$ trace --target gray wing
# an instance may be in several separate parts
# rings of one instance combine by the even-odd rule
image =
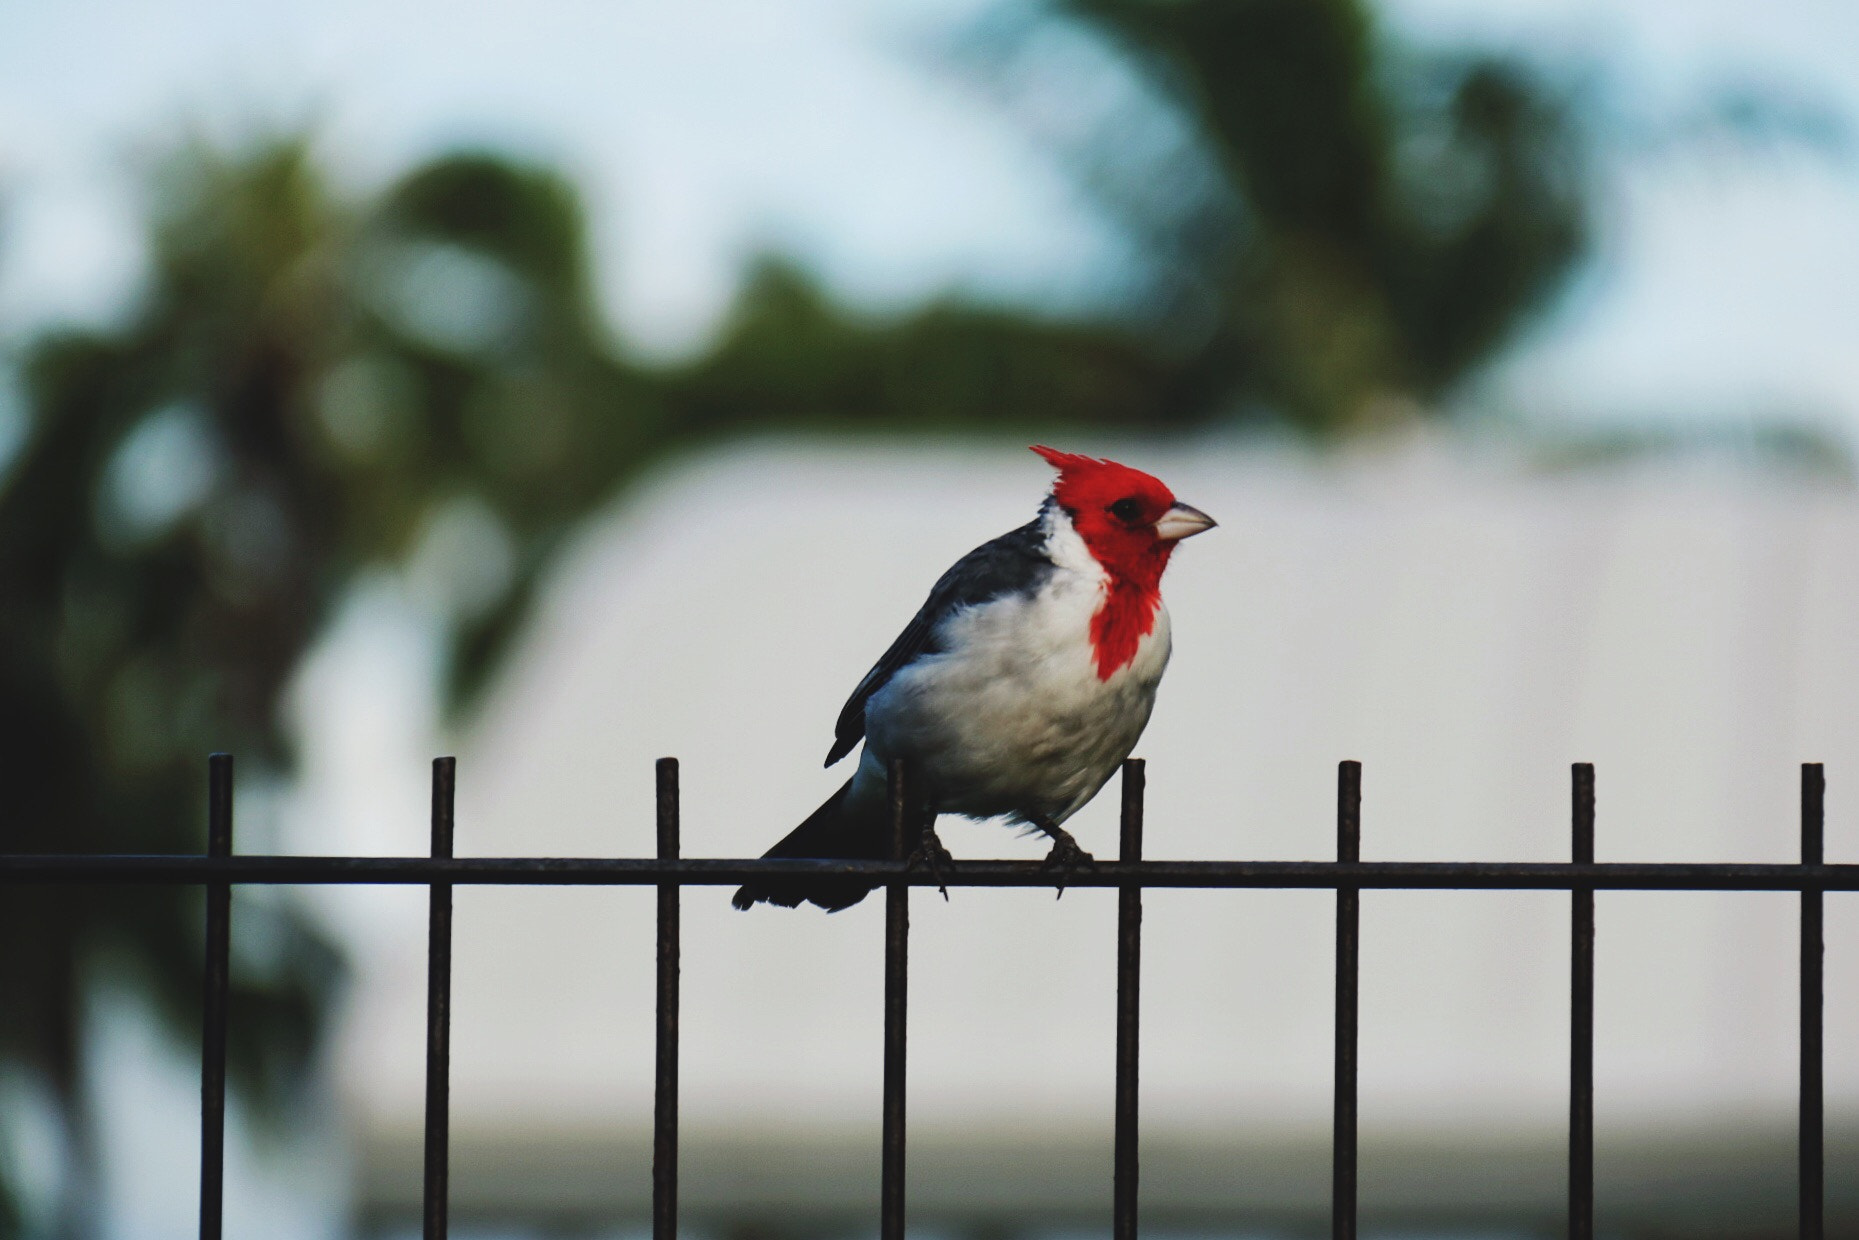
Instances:
[[[855,688],[837,719],[834,742],[824,764],[829,767],[849,753],[865,736],[865,705],[898,671],[923,656],[941,653],[940,632],[944,620],[953,612],[1010,594],[1032,592],[1049,576],[1053,566],[1044,551],[1044,535],[1038,518],[973,550],[951,567],[936,583],[922,607]]]

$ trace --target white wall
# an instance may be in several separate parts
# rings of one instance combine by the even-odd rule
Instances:
[[[1181,548],[1165,582],[1177,651],[1140,754],[1150,760],[1149,857],[1329,858],[1337,759],[1364,761],[1363,855],[1371,859],[1561,860],[1568,855],[1568,763],[1597,763],[1599,860],[1795,860],[1798,762],[1829,764],[1829,859],[1858,860],[1859,503],[1845,487],[1690,463],[1559,474],[1431,443],[1332,460],[1214,440],[1190,447],[1081,443],[1155,472],[1222,525]],[[1018,449],[768,445],[708,457],[657,482],[592,532],[565,561],[521,650],[459,750],[459,853],[650,856],[652,759],[683,760],[686,856],[755,856],[837,786],[844,773],[819,769],[841,701],[953,558],[1032,514],[1050,473]],[[1536,1132],[1562,1124],[1566,1105],[1566,894],[1369,893],[1363,899],[1361,1112],[1365,1131]],[[650,1118],[652,897],[648,890],[464,890],[457,895],[453,1072],[456,1133],[637,1128]],[[1108,892],[967,891],[913,902],[911,1116],[926,1129],[1107,1126],[1111,1102],[1114,897]],[[1793,1116],[1796,899],[1782,895],[1602,895],[1598,901],[1596,1089],[1599,1127],[1676,1123],[1689,1132]],[[1309,1131],[1328,1123],[1332,898],[1315,892],[1157,892],[1147,896],[1143,1107],[1151,1132]],[[683,1092],[687,1129],[875,1129],[879,1091],[880,901],[838,915],[727,907],[728,889],[692,889],[684,899]],[[355,1115],[367,1132],[406,1132],[418,1123],[422,1085],[423,895],[370,892],[369,953],[341,1057]],[[1829,898],[1827,1089],[1832,1114],[1859,1111],[1859,1000],[1859,900]],[[946,824],[943,837],[959,857],[1039,857],[1044,849],[992,825]],[[1114,797],[1104,796],[1073,824],[1086,848],[1115,854]],[[423,851],[424,823],[412,815],[377,851]]]

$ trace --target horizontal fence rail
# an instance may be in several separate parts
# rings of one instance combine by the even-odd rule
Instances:
[[[0,855],[0,882],[163,884],[167,885],[392,884],[519,885],[726,886],[779,876],[857,877],[885,886],[1054,887],[1054,872],[1037,862],[975,861],[944,863],[935,872],[892,861],[544,858],[429,858],[254,855],[218,858],[189,855]],[[1132,863],[1099,861],[1091,868],[1066,873],[1065,886],[1070,888],[1204,888],[1550,890],[1733,891],[1821,892],[1859,890],[1859,864],[1424,862],[1163,861]]]
[[[643,859],[453,857],[454,759],[434,760],[430,857],[233,856],[232,760],[219,753],[209,759],[209,829],[206,855],[0,855],[0,885],[109,884],[200,886],[207,893],[203,974],[200,1236],[221,1238],[231,886],[284,884],[411,884],[430,889],[423,1239],[440,1240],[447,1234],[452,893],[457,885],[654,886],[658,898],[652,1227],[654,1240],[676,1240],[677,1198],[680,892],[686,886],[734,885],[774,877],[846,877],[866,880],[885,892],[882,1157],[879,1232],[882,1240],[903,1240],[906,1224],[905,1169],[909,898],[915,887],[1052,887],[1053,870],[1036,862],[946,861],[923,868],[903,859],[934,840],[906,768],[892,764],[890,861],[681,859],[678,763],[662,758],[656,766],[657,857]],[[1360,891],[1367,889],[1562,890],[1570,892],[1570,1045],[1567,1236],[1589,1240],[1595,1235],[1593,1176],[1594,898],[1596,891],[1763,891],[1800,893],[1798,1233],[1802,1240],[1824,1239],[1824,892],[1859,891],[1859,865],[1824,862],[1824,774],[1818,763],[1801,768],[1799,864],[1595,863],[1594,767],[1572,767],[1570,862],[1361,862],[1361,766],[1344,761],[1337,776],[1336,861],[1143,861],[1144,766],[1136,759],[1124,764],[1119,858],[1065,873],[1064,885],[1118,890],[1112,1234],[1115,1240],[1134,1240],[1138,1231],[1138,1091],[1142,894],[1144,889],[1333,889],[1336,908],[1331,1234],[1334,1240],[1356,1240],[1357,1060]]]

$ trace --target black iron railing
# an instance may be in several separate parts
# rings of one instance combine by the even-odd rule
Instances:
[[[200,1236],[221,1238],[230,891],[234,884],[420,884],[430,890],[424,1205],[424,1236],[436,1240],[446,1234],[452,889],[456,885],[656,885],[658,897],[656,1071],[652,1184],[654,1240],[674,1240],[677,1235],[679,890],[686,885],[729,885],[781,875],[857,876],[886,885],[881,1236],[903,1240],[909,888],[919,886],[1048,887],[1053,874],[1032,862],[953,862],[936,872],[907,865],[923,816],[914,810],[908,772],[896,765],[891,772],[893,861],[682,860],[677,760],[660,759],[656,773],[656,859],[453,857],[454,759],[440,757],[433,766],[431,854],[429,858],[242,856],[232,854],[232,759],[223,753],[209,758],[209,847],[205,856],[0,855],[0,885],[70,883],[201,885],[207,893],[203,1002]],[[1593,1240],[1594,893],[1598,890],[1791,891],[1800,892],[1799,1237],[1824,1240],[1823,1003],[1823,893],[1859,890],[1859,865],[1824,863],[1824,775],[1819,763],[1801,767],[1800,864],[1594,863],[1594,768],[1576,763],[1572,773],[1572,843],[1570,863],[1423,863],[1359,861],[1361,765],[1339,764],[1335,862],[1142,861],[1144,766],[1136,759],[1123,766],[1119,859],[1068,875],[1070,886],[1118,888],[1113,1229],[1117,1240],[1138,1235],[1138,1069],[1142,891],[1146,888],[1316,888],[1336,891],[1332,1236],[1344,1240],[1356,1237],[1356,1126],[1359,898],[1362,889],[1567,890],[1571,893],[1571,1019],[1567,1229],[1570,1240]]]

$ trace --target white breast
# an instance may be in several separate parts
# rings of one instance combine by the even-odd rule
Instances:
[[[1096,794],[1133,748],[1147,722],[1170,648],[1168,615],[1160,606],[1151,632],[1141,641],[1132,662],[1100,680],[1089,635],[1091,620],[1106,598],[1107,578],[1060,513],[1047,541],[1058,570],[1031,596],[1008,596],[952,615],[941,632],[945,653],[924,657],[898,673],[866,706],[867,754],[862,766],[881,773],[887,760],[900,755],[918,763],[936,809],[976,817],[1042,818],[1061,823]]]

